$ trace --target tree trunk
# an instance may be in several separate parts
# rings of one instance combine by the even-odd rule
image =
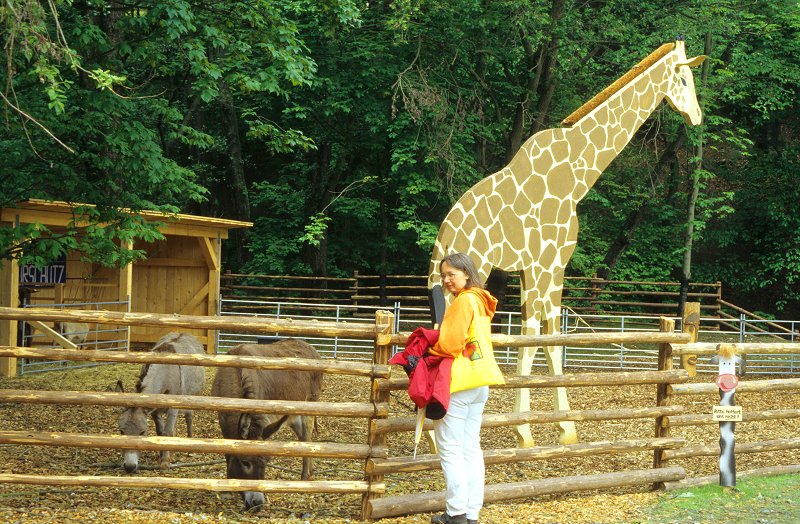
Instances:
[[[542,69],[541,79],[538,85],[538,102],[536,116],[530,132],[530,136],[546,127],[551,103],[557,83],[557,59],[560,43],[559,32],[557,28],[565,15],[565,0],[553,0],[550,12],[550,24],[547,30],[549,34],[549,41],[543,47],[539,65]]]
[[[649,200],[643,202],[629,214],[617,236],[610,246],[605,256],[601,267],[597,272],[598,277],[605,280],[609,279],[619,259],[630,244],[630,239],[641,223],[647,212]],[[670,164],[676,153],[685,143],[686,135],[681,135],[673,142],[669,143],[660,157],[653,171],[656,175],[653,186],[659,186],[666,179],[670,169]]]
[[[329,185],[330,169],[332,146],[330,142],[322,142],[317,149],[317,168],[314,172],[311,182],[309,194],[305,209],[305,215],[310,218],[325,208],[331,200],[326,190]],[[307,244],[304,249],[304,257],[314,276],[327,276],[327,242],[328,234],[325,230],[317,245]]]
[[[508,139],[508,149],[506,157],[506,162],[510,162],[513,157],[517,152],[526,138],[524,135],[525,131],[525,116],[529,109],[534,93],[538,90],[538,86],[541,76],[540,60],[536,51],[532,46],[527,35],[520,29],[520,36],[521,42],[526,58],[527,67],[526,70],[527,79],[522,97],[516,104],[515,113]]]
[[[226,186],[229,190],[224,192],[227,196],[233,218],[245,221],[250,221],[250,208],[249,195],[243,165],[242,147],[239,129],[239,117],[227,84],[220,82],[220,102],[222,106],[221,116],[227,140],[226,146],[229,160],[229,164],[227,172],[228,176]],[[228,243],[233,247],[234,267],[240,267],[245,259],[244,250],[244,230],[234,229],[229,232],[232,242]]]
[[[691,277],[691,260],[693,241],[695,213],[696,204],[699,194],[699,175],[703,165],[703,124],[701,123],[698,142],[695,148],[695,164],[691,174],[691,191],[688,205],[686,233],[684,247],[684,255],[680,286],[678,305],[678,317],[683,318],[684,307],[687,300],[689,284]],[[710,61],[703,62],[700,86],[705,87],[707,83]],[[704,55],[710,55],[712,48],[711,32],[705,34]],[[702,101],[698,92],[698,104]]]

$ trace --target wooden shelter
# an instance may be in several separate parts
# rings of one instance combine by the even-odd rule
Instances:
[[[30,296],[30,303],[37,305],[66,305],[96,304],[95,308],[122,311],[189,315],[217,315],[221,261],[221,241],[228,238],[229,229],[252,227],[249,222],[180,214],[172,216],[154,212],[143,211],[138,214],[150,222],[160,222],[160,230],[167,238],[152,243],[136,242],[132,247],[146,252],[146,258],[121,268],[107,268],[95,263],[82,261],[79,253],[69,253],[56,272],[34,275],[35,283],[24,287],[34,291]],[[74,205],[63,202],[29,200],[12,207],[0,209],[0,227],[11,227],[15,224],[40,223],[56,233],[74,221],[80,226],[80,220],[74,213]],[[20,276],[25,280],[30,278],[15,260],[3,260],[0,269],[0,306],[18,307],[20,303]],[[129,344],[152,344],[168,331],[164,328],[131,327]],[[0,321],[0,346],[17,346],[17,321]],[[216,352],[214,330],[188,329],[186,331],[198,337],[210,353]],[[0,375],[9,376],[16,374],[16,360],[3,357],[0,361]]]

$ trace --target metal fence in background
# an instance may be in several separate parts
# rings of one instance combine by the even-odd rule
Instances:
[[[403,307],[399,301],[388,307],[344,305],[335,305],[328,303],[243,300],[222,298],[220,302],[221,315],[257,316],[272,318],[314,319],[340,322],[370,322],[378,309],[390,310],[394,313],[396,331],[409,332],[420,326],[429,326],[429,308]],[[654,344],[607,344],[594,347],[562,347],[562,364],[565,369],[657,370],[658,347]],[[724,325],[719,325],[717,317],[701,318],[700,342],[762,342],[795,341],[795,331],[800,328],[800,322],[786,322],[784,328],[776,330],[774,326],[781,321],[754,321],[743,316],[738,323],[728,319]],[[568,333],[659,331],[659,316],[618,314],[578,314],[568,308],[562,308],[561,332]],[[372,341],[320,337],[307,339],[324,357],[345,360],[372,361]],[[747,356],[747,374],[800,374],[800,355],[766,355],[752,354]],[[517,336],[521,331],[520,312],[498,311],[493,320],[494,332]],[[222,353],[239,343],[255,343],[269,335],[218,331],[217,346]],[[514,366],[517,362],[517,348],[497,346],[494,352],[499,363]],[[698,372],[716,374],[719,367],[701,359],[698,363]],[[542,351],[538,351],[533,363],[534,367],[546,367],[546,360]],[[681,319],[676,319],[676,330],[680,331]]]
[[[77,331],[73,333],[85,339],[77,345],[79,349],[115,351],[128,351],[129,326],[114,326],[106,324],[86,324],[86,331]],[[65,360],[53,361],[34,359],[20,359],[18,366],[18,374],[22,375],[46,371],[63,370],[102,365],[108,365],[108,363],[100,363],[69,361]],[[87,302],[63,304],[55,304],[49,303],[24,305],[27,308],[50,308],[129,312],[131,307],[127,300],[117,302]],[[48,337],[32,328],[26,321],[19,321],[22,345],[27,347],[34,346],[44,348],[57,348],[62,346],[54,345]]]

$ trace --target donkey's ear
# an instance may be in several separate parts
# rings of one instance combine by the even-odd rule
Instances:
[[[240,416],[238,426],[239,438],[244,440],[248,439],[248,437],[252,420],[252,416],[246,413],[242,413]]]
[[[280,428],[288,418],[288,415],[285,415],[280,418],[272,422],[265,427],[262,432],[262,439],[267,439],[273,434],[279,430]]]
[[[118,379],[118,380],[114,388],[114,391],[124,393],[124,386],[121,380]],[[110,386],[109,389],[110,391]]]

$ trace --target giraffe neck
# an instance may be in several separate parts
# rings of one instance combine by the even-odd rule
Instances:
[[[573,174],[583,183],[578,186],[583,190],[573,195],[579,201],[596,182],[601,174],[631,140],[636,132],[655,110],[665,97],[667,83],[666,79],[672,55],[667,55],[655,64],[645,73],[636,78],[583,118],[573,127],[565,130],[565,136],[571,144],[588,139],[585,149],[573,148],[574,157],[569,159],[573,167]]]

